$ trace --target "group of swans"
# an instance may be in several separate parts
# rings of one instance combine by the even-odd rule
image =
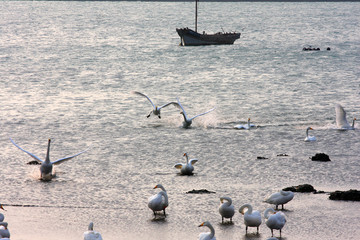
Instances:
[[[4,239],[10,239],[10,233],[8,228],[6,227],[8,227],[8,223],[6,222],[4,222],[5,217],[4,214],[0,213],[0,239],[6,240]],[[1,205],[0,203],[0,209],[3,209],[1,210],[6,211],[3,207],[2,203]]]
[[[355,116],[352,120],[352,125],[349,124],[346,117],[346,112],[343,107],[339,104],[336,104],[335,108],[336,118],[336,125],[338,130],[346,131],[347,130],[355,130],[355,123],[356,119]],[[315,130],[311,127],[308,127],[306,130],[306,136],[304,140],[305,142],[309,142],[316,141],[316,137],[314,136],[309,136],[309,130]]]
[[[62,158],[54,161],[50,161],[50,147],[51,139],[48,139],[48,143],[46,156],[45,160],[43,160],[38,157],[34,154],[25,150],[19,146],[10,138],[10,141],[18,148],[29,155],[33,158],[38,162],[41,163],[40,169],[41,177],[42,180],[47,181],[51,180],[54,176],[53,171],[53,165],[56,165],[71,159],[87,151],[88,149],[74,155]]]
[[[153,109],[147,116],[148,119],[152,113],[160,118],[161,118],[160,114],[160,110],[165,107],[171,105],[173,105],[181,109],[182,111],[179,113],[182,114],[184,118],[183,127],[185,128],[189,128],[192,123],[192,120],[198,117],[206,114],[216,109],[214,108],[213,108],[205,112],[198,114],[193,117],[189,118],[185,110],[180,102],[179,98],[177,98],[177,102],[169,102],[159,107],[155,105],[151,99],[146,95],[142,93],[136,91],[132,91],[133,94],[136,94],[145,97],[151,104],[153,108]]]

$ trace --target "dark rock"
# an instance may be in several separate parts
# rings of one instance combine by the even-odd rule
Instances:
[[[38,165],[42,164],[35,160],[33,161],[31,161],[26,164],[30,165]]]
[[[267,159],[269,158],[258,156],[257,159],[260,160]]]
[[[324,153],[316,153],[315,156],[311,157],[311,160],[314,161],[331,161],[328,155]]]
[[[190,194],[209,194],[214,193],[216,192],[209,191],[205,189],[196,190],[194,189],[185,193]]]
[[[276,156],[288,156],[290,155],[284,154],[279,154]]]
[[[282,189],[285,191],[300,192],[304,193],[309,192],[316,192],[316,190],[312,185],[308,184],[303,184],[301,185],[289,187]]]
[[[339,191],[331,192],[329,198],[329,199],[334,200],[343,200],[356,201],[360,201],[360,191],[352,189],[348,190],[350,191]]]

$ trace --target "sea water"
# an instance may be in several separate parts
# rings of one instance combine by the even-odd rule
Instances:
[[[183,27],[194,28],[194,2],[114,2],[2,1],[0,17],[0,92],[1,190],[0,201],[7,210],[4,214],[13,240],[36,240],[81,239],[90,221],[106,240],[129,239],[197,239],[199,233],[208,229],[196,227],[203,221],[210,221],[215,229],[217,239],[267,239],[272,234],[263,221],[258,236],[251,227],[246,237],[242,214],[237,212],[241,205],[249,203],[263,214],[265,209],[273,206],[263,202],[265,197],[285,187],[307,183],[325,192],[360,188],[360,131],[337,131],[335,121],[335,105],[339,103],[346,109],[348,121],[359,116],[360,70],[360,4],[355,2],[326,2],[308,3],[286,2],[199,2],[198,30],[213,33],[221,31],[240,31],[242,37],[232,45],[216,46],[182,47],[175,29]],[[282,232],[283,239],[354,239],[359,236],[360,206],[358,202],[330,201],[327,194],[295,193],[294,199],[285,205],[287,222]],[[55,167],[56,177],[50,182],[38,181],[39,166],[25,164],[34,159],[11,144],[9,137],[26,150],[45,159],[48,138],[52,139],[50,158],[54,160],[74,154],[90,147],[87,152]],[[183,129],[181,111],[172,105],[161,110],[161,119],[155,116],[146,117],[153,108],[146,98],[130,93],[136,91],[147,94],[157,106],[179,99],[190,117],[216,107],[215,111],[194,119],[191,129]],[[147,205],[148,198],[159,191],[152,188],[159,182],[166,188],[169,198],[166,220],[159,216],[156,220]],[[222,224],[218,209],[221,195],[231,197],[236,210],[232,224]],[[192,158],[198,158],[193,176],[180,176],[174,166],[177,162],[185,162],[184,151]],[[232,129],[237,124],[245,124],[249,117],[257,127],[247,131]],[[331,162],[313,162],[308,158],[322,152],[329,155]],[[310,125],[314,130],[309,133],[317,137],[316,142],[304,142],[305,131]],[[193,189],[206,189],[216,193],[199,195],[185,193]],[[319,47],[321,51],[301,51],[308,45]]]

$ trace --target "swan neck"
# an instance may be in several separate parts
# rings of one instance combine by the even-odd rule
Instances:
[[[307,138],[308,136],[309,128],[307,128],[306,133]]]
[[[356,120],[354,117],[352,124],[352,128],[354,128],[355,124],[355,120]]]
[[[239,211],[244,214],[246,212],[242,212],[245,210],[243,209],[247,209],[246,213],[251,214],[253,209],[252,210],[252,206],[250,204],[246,204],[242,206],[241,207]]]
[[[88,227],[89,232],[90,231],[93,231],[93,222],[91,222]]]
[[[275,211],[274,209],[270,208],[269,208],[265,210],[264,215],[267,220],[269,218],[269,214],[272,213],[276,212]]]
[[[50,156],[49,158],[50,150],[50,145],[51,141],[49,138],[48,143],[47,152],[45,162],[50,162]]]
[[[214,236],[215,234],[215,231],[213,227],[211,227],[213,226],[209,224],[209,225],[206,226],[210,229],[211,232],[210,237],[211,240]]]
[[[188,158],[188,154],[186,152],[185,154],[187,165],[189,163]]]

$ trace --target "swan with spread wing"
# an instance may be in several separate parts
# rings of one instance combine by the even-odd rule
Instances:
[[[47,152],[45,160],[40,159],[40,158],[33,154],[25,150],[19,146],[10,138],[10,141],[18,148],[29,155],[41,164],[40,168],[41,178],[43,180],[48,181],[52,179],[53,177],[52,171],[53,169],[53,165],[56,165],[62,163],[75,157],[87,151],[88,149],[74,155],[55,160],[56,161],[50,161],[50,147],[51,139],[48,139],[48,143]]]
[[[157,116],[159,117],[157,118],[161,118],[160,111],[161,109],[170,105],[175,105],[175,106],[179,105],[175,102],[169,102],[161,106],[160,107],[155,105],[151,99],[146,95],[142,93],[136,91],[132,91],[132,93],[137,95],[142,96],[148,99],[148,100],[151,104],[153,108],[152,112],[151,110],[150,112],[147,116],[148,119],[152,113]]]
[[[186,164],[180,163],[175,164],[174,167],[178,169],[180,169],[180,173],[183,175],[192,175],[193,173],[194,168],[193,165],[199,160],[197,159],[190,159],[190,161],[187,153],[184,153],[184,155],[182,155],[186,157]]]
[[[339,104],[336,104],[335,108],[336,114],[336,124],[339,130],[354,130],[355,128],[355,123],[356,119],[354,116],[352,123],[352,125],[349,124],[346,118],[346,112],[343,107]]]
[[[195,117],[190,118],[188,117],[186,112],[181,104],[179,100],[179,98],[177,98],[177,103],[180,108],[181,108],[182,112],[179,113],[182,114],[184,118],[183,127],[184,128],[189,128],[192,123],[192,120],[198,117],[206,114],[216,109],[214,108],[213,108],[207,111],[194,116]]]

